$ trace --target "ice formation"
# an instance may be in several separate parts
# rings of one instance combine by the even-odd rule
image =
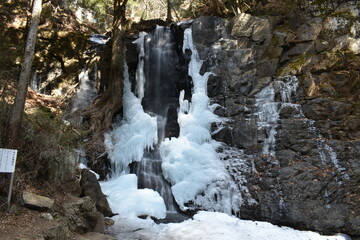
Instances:
[[[132,93],[128,75],[127,66],[125,66],[124,93],[123,102],[124,118],[119,127],[112,131],[105,134],[105,145],[112,164],[112,170],[115,175],[124,172],[122,171],[128,172],[128,165],[133,161],[141,161],[144,153],[144,149],[153,147],[153,145],[157,143],[158,139],[157,130],[157,119],[144,112],[141,104],[141,100]]]
[[[113,212],[118,213],[124,216],[132,217],[141,216],[153,216],[159,219],[165,218],[166,212],[166,208],[163,199],[159,194],[159,193],[150,189],[138,189],[137,176],[134,174],[126,174],[106,182],[102,182],[101,185],[104,194],[108,195],[108,200]]]
[[[275,141],[277,122],[279,119],[279,114],[282,106],[291,104],[292,97],[296,92],[298,85],[298,80],[296,76],[288,76],[276,80],[261,90],[256,96],[256,103],[255,105],[258,109],[257,113],[258,117],[258,122],[257,122],[259,130],[265,130],[268,137],[264,141],[262,153],[275,157]],[[280,93],[281,101],[276,101],[276,94],[278,92]]]
[[[144,70],[144,59],[145,53],[144,44],[145,38],[147,34],[145,32],[141,32],[139,35],[139,38],[132,43],[136,43],[138,48],[139,53],[138,60],[138,64],[136,74],[137,85],[136,86],[137,95],[140,100],[141,101],[144,96],[144,87],[146,79],[145,77]]]
[[[314,125],[315,121],[306,118],[302,112],[301,105],[292,103],[298,87],[298,80],[296,76],[288,76],[277,79],[271,83],[260,91],[256,96],[256,103],[255,105],[258,109],[257,113],[258,117],[258,128],[267,132],[267,137],[264,141],[262,154],[267,154],[274,157],[275,155],[275,144],[276,130],[279,119],[279,114],[282,108],[282,107],[289,106],[295,109],[298,113],[295,117],[304,119],[304,121],[308,126],[309,131],[312,133],[316,141],[317,147],[322,164],[327,164],[329,159],[334,166],[334,167],[341,171],[345,169],[339,166],[339,164],[336,152],[326,143],[325,139]],[[280,99],[276,99],[277,94],[280,94]]]
[[[153,216],[160,219],[165,217],[166,213],[166,207],[163,199],[156,191],[149,189],[138,189],[137,175],[129,174],[129,164],[134,161],[140,161],[143,157],[145,149],[151,148],[158,142],[157,125],[157,119],[144,112],[140,98],[136,97],[131,91],[131,85],[129,81],[128,69],[125,63],[124,70],[124,87],[123,106],[124,114],[123,119],[117,128],[110,132],[105,134],[105,144],[108,155],[112,165],[112,179],[101,184],[104,193],[108,195],[109,204],[114,212],[126,216],[137,216],[144,215]],[[141,79],[136,83],[139,85],[145,83]],[[138,45],[143,44],[143,41],[137,41]],[[140,39],[145,39],[142,34]]]
[[[189,74],[192,78],[194,86],[191,101],[185,100],[183,91],[180,93],[179,104],[178,122],[180,127],[180,133],[178,138],[165,139],[160,148],[161,154],[163,161],[162,165],[164,176],[172,185],[172,191],[176,201],[182,210],[193,209],[199,208],[230,213],[239,212],[239,208],[241,204],[241,197],[238,188],[232,181],[222,162],[218,158],[216,151],[219,143],[211,139],[210,130],[211,123],[215,121],[220,121],[218,117],[210,111],[209,103],[209,99],[207,95],[207,82],[210,72],[200,75],[200,69],[202,64],[192,40],[192,34],[191,29],[186,29],[184,33],[184,40],[183,51],[190,49],[192,53],[189,65]]]
[[[266,222],[243,220],[233,217],[223,213],[199,211],[192,219],[179,223],[161,224],[155,224],[150,218],[143,219],[132,217],[114,216],[115,223],[113,226],[109,226],[108,230],[118,239],[136,239],[159,240],[168,240],[170,239],[183,240],[264,240],[262,239],[271,240],[349,240],[350,238],[345,235],[339,234],[331,236],[320,235],[319,233],[308,231],[301,231],[286,227],[280,227]]]

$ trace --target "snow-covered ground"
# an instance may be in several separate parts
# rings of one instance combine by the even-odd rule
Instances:
[[[115,236],[119,239],[128,240],[138,239],[147,240],[236,240],[346,240],[351,239],[345,235],[325,236],[315,232],[294,230],[288,227],[281,227],[265,222],[242,220],[228,215],[224,213],[200,211],[193,218],[181,223],[156,224],[150,219],[141,219],[133,217],[129,218],[119,216],[115,217],[115,225],[110,228],[111,234]]]

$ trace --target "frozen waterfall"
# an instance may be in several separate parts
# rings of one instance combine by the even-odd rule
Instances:
[[[344,236],[323,237],[316,233],[296,231],[290,228],[278,227],[268,223],[242,220],[229,215],[239,215],[242,202],[241,189],[245,201],[251,204],[257,204],[256,200],[252,198],[246,186],[241,186],[246,180],[240,171],[230,176],[229,171],[240,168],[248,172],[256,172],[254,161],[249,167],[243,158],[244,153],[225,145],[212,139],[210,131],[211,124],[223,121],[213,113],[213,107],[207,94],[207,82],[211,72],[201,75],[200,70],[203,64],[193,42],[191,29],[185,29],[184,34],[183,52],[191,52],[188,73],[193,83],[191,98],[187,97],[184,90],[176,93],[178,97],[178,111],[177,120],[180,129],[178,137],[170,135],[166,130],[171,96],[174,66],[179,63],[175,51],[174,40],[170,28],[157,27],[152,33],[141,33],[135,42],[139,53],[137,65],[133,64],[132,74],[136,72],[136,82],[131,82],[127,65],[124,74],[123,116],[120,122],[114,123],[114,130],[105,134],[105,143],[107,152],[112,165],[112,174],[109,180],[101,183],[103,191],[107,196],[113,212],[120,214],[114,217],[115,225],[109,227],[112,234],[121,239],[198,239],[202,238],[213,239],[330,239],[345,240]],[[303,118],[300,105],[292,103],[297,91],[298,81],[294,75],[275,80],[257,94],[255,106],[257,110],[258,129],[266,134],[263,147],[263,153],[275,158],[276,131],[280,118],[280,110],[285,106],[290,106],[297,110],[298,118]],[[184,211],[191,210],[208,210],[209,212],[199,211],[193,218],[178,224],[155,224],[151,218],[164,219],[167,213],[180,210]],[[331,153],[325,142],[319,142],[319,146]],[[315,128],[309,128],[319,136]],[[147,216],[142,220],[137,216]],[[216,152],[221,148],[221,153]]]
[[[239,209],[241,204],[241,196],[237,186],[232,180],[216,152],[219,143],[211,139],[210,130],[211,123],[220,120],[217,116],[210,111],[209,100],[206,93],[207,85],[207,80],[211,72],[200,75],[200,69],[202,64],[192,40],[192,34],[191,29],[186,29],[184,35],[183,51],[190,49],[192,53],[189,65],[189,74],[192,78],[194,85],[191,101],[185,100],[183,90],[180,94],[179,103],[180,107],[178,115],[178,120],[180,127],[180,134],[178,138],[165,139],[160,148],[162,158],[163,162],[162,166],[165,178],[171,182],[172,186],[172,191],[176,201],[182,210],[193,209],[203,209],[224,212],[229,214],[234,213],[239,213]]]
[[[124,100],[124,117],[114,130],[105,135],[105,142],[112,167],[112,179],[102,184],[105,194],[108,194],[111,205],[117,207],[113,210],[123,214],[130,214],[132,209],[135,215],[148,215],[163,219],[165,212],[165,204],[168,211],[176,211],[176,204],[171,201],[175,199],[181,210],[188,210],[203,209],[224,212],[230,214],[240,214],[241,196],[238,186],[234,183],[216,151],[220,144],[211,138],[210,129],[211,123],[221,121],[212,111],[207,94],[207,80],[211,72],[201,75],[200,70],[202,63],[199,59],[197,51],[192,41],[192,34],[191,29],[185,29],[183,51],[190,49],[192,53],[188,73],[192,78],[194,86],[192,93],[191,102],[184,99],[184,90],[179,93],[179,104],[178,121],[180,128],[179,138],[171,137],[161,141],[165,135],[169,93],[171,85],[171,69],[177,62],[174,51],[174,46],[172,34],[169,28],[157,27],[153,34],[141,33],[139,38],[134,42],[138,48],[139,55],[136,73],[136,84],[135,93],[132,92],[127,67],[125,66]],[[131,201],[137,203],[125,209],[124,204]]]

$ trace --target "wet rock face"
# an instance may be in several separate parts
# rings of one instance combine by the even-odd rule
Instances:
[[[340,39],[351,38],[356,39],[356,33],[339,28],[356,28],[353,18],[354,4],[350,1],[337,10],[346,11],[351,15],[338,14],[338,18],[346,19],[347,23],[334,29],[328,25],[335,17],[321,18],[298,17],[297,25],[275,25],[276,20],[268,17],[264,18],[241,14],[230,21],[214,17],[205,17],[197,19],[192,23],[193,39],[203,63],[203,72],[210,71],[215,74],[208,79],[208,94],[213,102],[221,105],[214,110],[217,115],[227,118],[227,122],[213,127],[215,139],[224,142],[238,151],[238,155],[236,159],[229,156],[226,161],[230,162],[229,171],[243,188],[243,204],[241,208],[241,217],[246,219],[263,220],[295,227],[329,233],[343,232],[355,236],[360,235],[360,141],[360,85],[359,70],[353,63],[359,63],[360,58],[353,45]],[[288,83],[287,75],[295,75],[298,82],[296,90],[290,94],[289,99],[282,95]],[[339,50],[343,53],[343,58],[339,54]],[[268,87],[269,91],[263,91]]]

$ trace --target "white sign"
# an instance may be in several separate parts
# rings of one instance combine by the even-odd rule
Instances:
[[[12,173],[15,171],[15,167],[17,154],[17,150],[8,149],[4,149],[0,148],[0,172],[7,173]]]

